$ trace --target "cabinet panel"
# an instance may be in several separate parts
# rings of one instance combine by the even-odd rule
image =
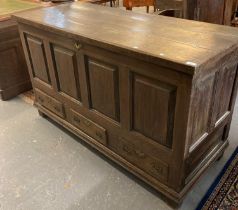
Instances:
[[[96,110],[113,119],[119,121],[120,116],[119,115],[119,100],[118,77],[118,71],[116,67],[112,65],[103,63],[97,60],[89,58],[88,61],[88,76],[90,89],[91,103],[91,107]]]
[[[215,125],[230,111],[229,108],[230,100],[234,83],[234,82],[236,71],[237,66],[236,65],[228,68],[225,68],[221,70],[217,73],[217,86],[216,88],[217,90],[215,94],[215,100],[213,112],[213,121],[212,119],[213,125]]]
[[[33,74],[33,76],[49,84],[51,83],[49,73],[46,56],[44,46],[43,41],[35,37],[28,35],[27,36],[27,42],[29,49],[28,48],[30,55],[29,53],[29,58],[31,62]]]
[[[172,143],[172,138],[174,122],[175,107],[176,99],[176,87],[162,82],[158,81],[142,76],[138,75],[133,75],[133,86],[132,90],[133,100],[132,106],[133,112],[133,129],[146,136],[162,144],[170,147]]]
[[[0,49],[0,89],[2,89],[7,88],[8,84],[8,83],[12,83],[11,80],[14,82],[17,79],[18,75],[16,74],[16,70],[18,71],[20,70],[18,66],[19,64],[17,54],[17,50],[15,46],[13,46],[7,49]],[[10,58],[12,59],[9,59]]]
[[[198,0],[197,10],[198,18],[199,21],[203,21],[213,23],[221,24],[223,23],[224,11],[225,4],[224,0]]]
[[[53,60],[56,73],[57,84],[59,89],[59,91],[61,91],[67,95],[76,99],[80,99],[80,91],[78,77],[78,73],[77,60],[76,53],[73,51],[60,46],[54,45],[52,45],[53,56]]]
[[[192,122],[192,129],[191,133],[192,137],[192,144],[201,140],[206,136],[209,131],[209,120],[211,112],[210,111],[212,101],[214,82],[214,74],[209,77],[205,78],[197,83],[195,87],[194,88],[194,96],[192,106],[194,110],[191,114],[192,116],[191,124]]]

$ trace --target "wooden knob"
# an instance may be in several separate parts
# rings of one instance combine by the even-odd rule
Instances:
[[[87,126],[90,126],[91,124],[91,122],[87,120],[84,120],[84,124]]]
[[[96,131],[96,136],[101,139],[102,139],[102,134],[100,132]]]
[[[135,150],[136,155],[141,158],[145,158],[145,154],[142,152],[138,150]]]
[[[81,121],[79,118],[75,117],[74,116],[73,120],[78,123],[82,122]]]

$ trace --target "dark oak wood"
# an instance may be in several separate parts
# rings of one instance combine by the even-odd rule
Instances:
[[[31,85],[30,78],[28,73],[23,51],[16,22],[10,19],[6,19],[2,21],[0,19],[0,98],[3,100],[8,100],[22,92],[31,89]]]
[[[42,5],[39,1],[36,5],[36,0],[31,0],[14,2],[10,3],[6,1],[0,0],[1,9],[0,14],[0,98],[3,100],[7,100],[12,98],[23,92],[31,89],[32,87],[23,51],[18,30],[17,23],[11,19],[11,15],[17,12],[22,11],[28,10],[34,8],[40,7]],[[31,43],[33,49],[37,47],[37,42],[35,39],[35,43]],[[41,60],[37,61],[36,65],[42,65]],[[38,71],[39,74],[44,74],[44,72]],[[46,6],[51,4],[43,4]],[[38,58],[41,59],[41,57]]]
[[[88,67],[87,71],[89,79],[88,81],[90,92],[91,103],[91,107],[96,110],[115,120],[119,121],[119,100],[118,77],[118,71],[116,66],[111,66],[107,64],[104,64],[93,59],[88,58],[90,59],[87,59],[88,63],[87,67]]]
[[[133,129],[146,136],[160,143],[169,147],[171,146],[172,140],[173,127],[175,107],[176,101],[176,87],[155,80],[149,79],[143,76],[135,75],[132,88],[133,92],[130,94],[135,97],[133,97],[133,105],[132,109],[134,110],[133,115]]]
[[[186,18],[207,22],[214,23],[218,24],[231,25],[233,20],[234,14],[237,8],[237,0],[187,0],[183,2],[187,5],[185,5],[186,12],[184,13]]]
[[[47,83],[50,83],[50,80],[48,70],[48,63],[47,65],[45,50],[43,45],[43,41],[39,39],[34,38],[29,36],[28,38],[27,36],[27,41],[29,49],[29,53],[33,56],[31,56],[32,65],[34,70],[33,74],[39,79]]]
[[[80,100],[80,90],[78,78],[77,63],[76,58],[76,54],[74,51],[61,47],[57,46],[53,46],[52,52],[54,56],[54,60],[53,60],[55,65],[57,82],[59,91],[63,92],[65,94],[78,100]]]
[[[179,19],[144,15],[102,7],[77,2],[72,4],[34,11],[34,17],[32,12],[18,14],[13,16],[19,24],[20,33],[29,71],[36,96],[35,104],[40,111],[60,124],[127,169],[175,202],[180,203],[190,188],[204,171],[213,162],[222,154],[228,143],[227,139],[238,86],[237,60],[238,52],[238,33],[236,29],[217,25]],[[39,64],[34,65],[34,57],[38,56],[43,58],[38,60]],[[42,66],[41,72],[35,74],[37,66]],[[48,18],[50,14],[56,16],[55,20]],[[48,80],[42,78],[42,74],[47,75]],[[160,24],[159,28],[149,27]],[[33,42],[34,46],[32,51],[32,40],[38,40]],[[144,38],[150,35],[150,39]]]

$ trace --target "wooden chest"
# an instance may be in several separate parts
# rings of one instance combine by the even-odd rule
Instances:
[[[179,203],[192,185],[206,168],[222,154],[226,146],[237,89],[238,37],[238,30],[228,27],[172,18],[145,15],[76,2],[75,3],[18,14],[14,16],[19,24],[20,33],[36,97],[35,103],[41,114],[51,118],[69,130],[119,164],[177,203]]]

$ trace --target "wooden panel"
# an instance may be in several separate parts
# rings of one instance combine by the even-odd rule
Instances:
[[[174,122],[175,105],[176,95],[176,87],[166,84],[162,82],[151,79],[138,75],[134,75],[132,92],[133,98],[133,103],[132,107],[133,111],[133,129],[150,138],[162,144],[170,147],[172,143],[172,138]]]
[[[73,51],[60,46],[52,45],[52,51],[53,60],[56,72],[56,76],[59,90],[68,95],[76,99],[80,99],[80,90],[78,78],[78,70],[76,57],[76,53]]]
[[[59,116],[63,118],[65,118],[65,113],[64,108],[62,103],[48,95],[41,91],[37,89],[35,89],[36,101],[38,103],[42,106],[43,106]]]
[[[199,82],[197,84],[194,88],[194,96],[193,100],[192,105],[193,110],[191,114],[192,116],[192,121],[191,119],[192,127],[191,136],[192,144],[193,144],[202,140],[206,136],[209,131],[210,110],[211,106],[213,90],[214,82],[214,75],[211,76],[206,78],[205,78]]]
[[[119,100],[118,77],[118,71],[116,67],[108,64],[103,63],[99,61],[89,58],[88,61],[88,73],[90,90],[91,102],[91,107],[96,110],[113,119],[118,121],[120,120],[119,111]]]
[[[0,88],[2,87],[3,89],[8,88],[10,88],[26,82],[30,80],[23,54],[21,45],[20,40],[10,40],[4,43],[0,43]]]
[[[71,123],[77,127],[90,136],[94,138],[100,142],[101,143],[105,145],[107,144],[107,141],[106,130],[100,126],[90,120],[73,110],[70,110],[70,119]]]
[[[30,55],[29,55],[31,62],[33,72],[33,76],[49,84],[51,83],[49,74],[47,61],[45,51],[43,41],[35,37],[28,35],[27,36],[27,42],[29,49]]]
[[[214,118],[215,118],[214,121],[215,123],[225,115],[229,111],[230,97],[231,99],[232,90],[234,82],[236,71],[236,65],[229,68],[225,68],[221,70],[218,74],[217,89],[215,97],[215,101]]]
[[[31,89],[30,79],[26,64],[24,55],[21,43],[18,30],[17,25],[14,21],[10,20],[0,21],[0,97],[2,100],[6,100],[10,99],[23,92]]]

